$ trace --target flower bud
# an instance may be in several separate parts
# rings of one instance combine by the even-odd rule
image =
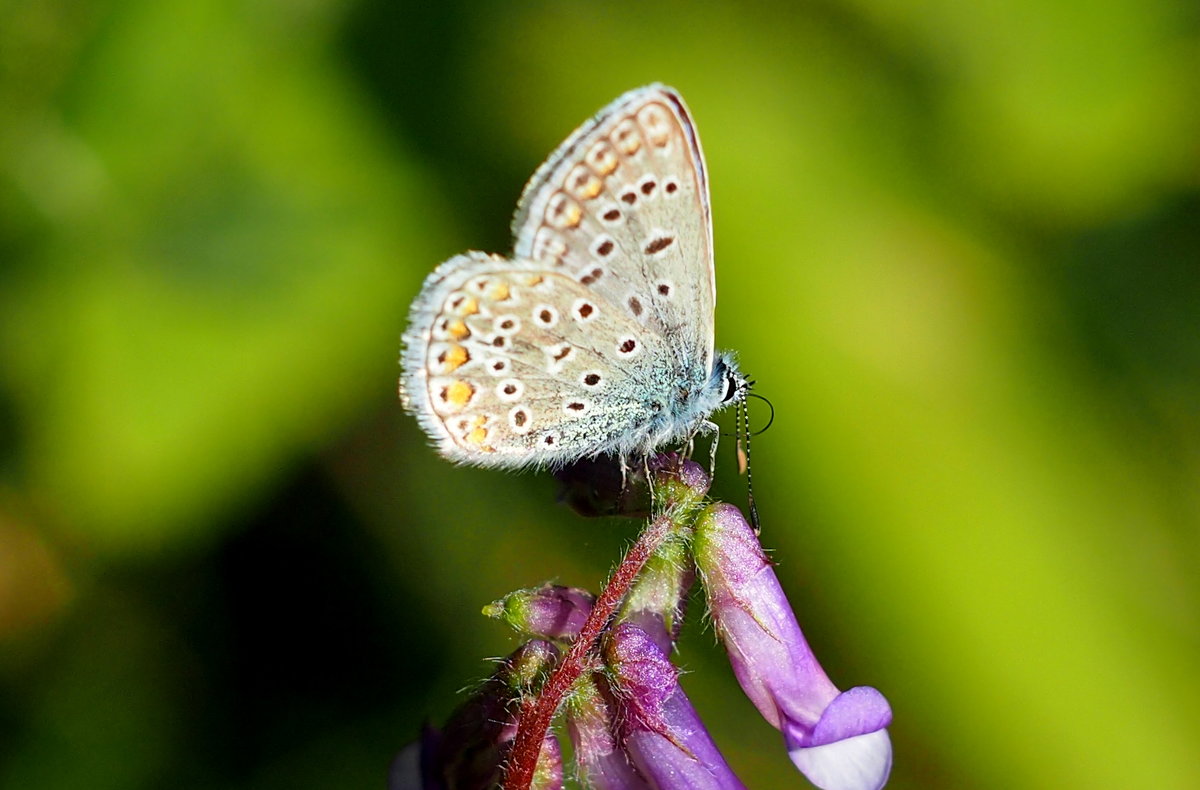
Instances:
[[[579,777],[583,785],[591,790],[648,790],[652,786],[640,776],[619,742],[616,723],[613,719],[614,708],[604,677],[597,674],[581,680],[577,689],[568,700],[566,706],[568,731],[572,741]]]
[[[561,745],[552,730],[548,730],[540,749],[534,774],[530,786],[530,790],[563,790],[563,767]],[[514,724],[509,737],[514,738],[516,734],[516,728]]]
[[[483,608],[483,613],[490,617],[501,619],[520,632],[545,639],[569,641],[576,636],[590,612],[595,599],[590,593],[582,589],[548,584],[538,588],[529,588],[515,591]]]
[[[741,513],[731,505],[721,504],[709,506],[696,522],[695,556],[716,630],[725,647],[740,685],[767,721],[782,731],[789,754],[797,767],[822,790],[873,790],[884,786],[891,766],[891,747],[886,730],[893,716],[886,700],[875,688],[857,687],[840,694],[819,665],[803,635],[771,564]]]
[[[685,788],[689,790],[745,790],[725,761],[678,682],[677,671],[651,637],[634,625],[623,623],[616,626],[606,647],[605,654],[617,707],[616,718],[621,723],[624,746],[640,775],[656,788]]]
[[[665,503],[671,507],[684,510],[693,509],[702,502],[709,489],[711,481],[708,475],[700,465],[675,453],[663,453],[651,458],[648,465],[654,485],[654,496],[657,504]]]

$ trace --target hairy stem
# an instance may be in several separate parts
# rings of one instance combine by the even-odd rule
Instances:
[[[578,636],[562,659],[555,667],[538,695],[524,704],[503,783],[503,790],[528,790],[532,781],[543,740],[563,699],[582,673],[594,666],[596,647],[643,567],[673,529],[673,521],[669,512],[649,521],[611,575],[596,601]]]

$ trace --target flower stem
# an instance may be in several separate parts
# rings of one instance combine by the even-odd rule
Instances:
[[[508,767],[503,782],[503,790],[528,790],[532,781],[543,740],[563,699],[582,673],[594,666],[597,644],[647,561],[671,532],[674,525],[669,510],[648,523],[610,576],[579,633],[566,654],[553,670],[537,696],[523,703],[518,729],[509,757]]]

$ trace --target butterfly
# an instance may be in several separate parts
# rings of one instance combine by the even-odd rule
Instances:
[[[520,198],[513,223],[515,246],[510,257],[471,251],[451,258],[429,275],[412,306],[402,354],[401,399],[445,457],[457,462],[488,467],[560,466],[588,457],[643,458],[664,444],[689,442],[697,433],[717,430],[709,417],[719,408],[744,401],[750,384],[728,352],[714,352],[715,277],[708,183],[699,139],[686,105],[674,89],[656,83],[623,94],[573,133],[534,174]]]

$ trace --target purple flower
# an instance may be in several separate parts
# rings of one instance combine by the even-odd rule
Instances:
[[[483,611],[485,615],[503,620],[518,631],[546,639],[568,641],[577,636],[593,605],[595,597],[583,589],[547,584],[541,587],[517,590],[484,607]]]
[[[652,787],[637,771],[620,743],[613,715],[614,706],[604,676],[597,674],[580,683],[580,687],[567,701],[567,726],[573,744],[579,777],[584,785],[592,790],[647,790]]]
[[[664,790],[745,790],[723,758],[679,684],[676,670],[652,638],[639,628],[624,622],[614,628],[605,650],[606,663],[610,672],[618,710],[616,718],[621,724],[621,739],[632,763],[653,788]]]
[[[678,682],[677,671],[669,660],[695,576],[703,581],[715,627],[727,651],[739,683],[766,719],[782,732],[791,759],[810,781],[824,790],[878,790],[886,783],[892,759],[887,730],[892,715],[886,699],[872,687],[857,687],[841,693],[827,677],[808,647],[769,561],[741,513],[731,505],[706,505],[708,477],[697,464],[666,454],[649,461],[656,512],[597,598],[580,589],[551,585],[517,591],[483,608],[533,639],[511,655],[452,716],[442,733],[427,727],[421,742],[401,753],[391,768],[390,790],[493,790],[501,780],[523,788],[558,790],[563,782],[562,753],[552,730],[556,714],[565,714],[578,778],[594,790],[744,790],[712,740]]]
[[[824,790],[877,790],[885,785],[891,765],[891,747],[886,729],[893,716],[885,698],[873,688],[859,687],[840,693],[821,668],[805,640],[777,578],[754,533],[737,508],[726,504],[711,505],[696,521],[695,559],[705,588],[716,631],[725,646],[738,681],[764,718],[783,733],[788,752],[796,766],[816,785]]]

